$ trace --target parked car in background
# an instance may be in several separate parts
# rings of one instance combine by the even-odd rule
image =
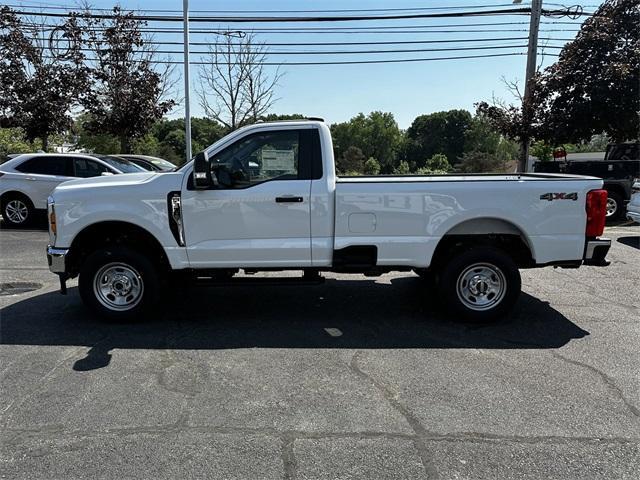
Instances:
[[[37,154],[22,154],[0,165],[0,205],[3,219],[8,224],[14,226],[22,226],[28,224],[37,210],[46,210],[48,197],[57,185],[68,180],[126,173],[138,173],[146,171],[129,160],[100,155],[78,154],[55,154],[39,153]]]
[[[627,218],[637,223],[640,223],[640,180],[634,183],[633,188],[633,193],[630,201],[627,207]]]
[[[158,171],[163,172],[176,170],[177,166],[172,163],[162,158],[144,155],[122,154],[112,155],[121,158],[123,158],[134,163],[147,171]]]
[[[640,176],[640,160],[638,156],[638,143],[626,143],[624,144],[610,144],[604,154],[573,154],[569,154],[566,161],[537,162],[534,166],[534,171],[540,173],[564,173],[599,177],[604,180],[604,189],[608,191],[607,210],[607,220],[611,221],[624,218],[625,205],[631,198],[633,184]]]

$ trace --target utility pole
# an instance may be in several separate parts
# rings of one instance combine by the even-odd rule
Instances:
[[[190,92],[189,57],[189,16],[188,12],[189,8],[189,0],[183,0],[183,19],[184,41],[184,80],[185,102],[185,148],[186,162],[190,161],[192,157],[191,130],[190,103]]]
[[[535,74],[536,70],[537,56],[537,49],[539,29],[542,7],[542,0],[532,0],[530,21],[527,58],[525,86],[523,101],[523,120],[529,122],[531,117],[525,110],[529,108],[529,104],[531,93],[531,80]],[[518,171],[522,172],[526,172],[528,166],[529,148],[529,144],[530,138],[527,137],[522,139],[520,160],[518,166]],[[514,0],[514,3],[520,3],[520,1]]]

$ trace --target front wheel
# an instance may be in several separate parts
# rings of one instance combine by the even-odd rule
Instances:
[[[91,254],[85,261],[81,269],[79,279],[79,292],[84,303],[102,317],[112,321],[125,321],[142,319],[151,312],[158,301],[160,285],[156,269],[148,258],[133,250],[125,247],[114,246],[101,249]]]
[[[460,253],[452,258],[442,269],[438,286],[441,298],[446,309],[458,318],[478,322],[490,321],[503,316],[511,309],[517,300],[521,289],[521,278],[518,268],[510,256],[498,249],[490,247],[478,247]]]

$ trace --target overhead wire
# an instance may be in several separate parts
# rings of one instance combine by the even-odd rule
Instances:
[[[373,16],[369,15],[331,16],[263,16],[250,17],[216,16],[191,16],[188,21],[195,23],[210,23],[215,22],[238,23],[283,23],[312,22],[316,23],[331,22],[396,20],[403,20],[427,18],[444,18],[467,17],[495,15],[516,15],[527,14],[531,13],[531,8],[512,8],[508,9],[437,13],[422,13],[398,15],[399,14]],[[161,22],[183,22],[183,16],[153,15],[138,15],[132,14],[127,17],[133,20]],[[22,11],[17,12],[24,16],[70,18],[74,15],[70,13]],[[81,15],[86,18],[99,19],[111,19],[114,15],[87,13]]]
[[[273,10],[207,10],[189,9],[190,13],[254,13],[320,13],[343,12],[377,12],[400,11],[419,11],[442,10],[449,10],[475,8],[513,7],[513,3],[503,3],[501,4],[467,5],[458,5],[427,7],[399,7],[377,8],[347,9],[314,9],[292,10],[277,9]],[[6,4],[15,8],[33,8],[45,10],[74,10],[72,6],[50,5]],[[183,13],[181,9],[144,9],[136,8],[131,10],[137,12]],[[91,12],[96,11],[103,11],[112,12],[114,8],[101,8],[91,7],[89,8],[78,8],[78,10]]]
[[[506,53],[488,54],[464,56],[436,57],[426,58],[392,59],[345,61],[304,62],[260,62],[259,65],[285,66],[306,65],[338,65],[361,64],[403,63],[448,60],[483,58],[503,57],[525,55],[525,52],[517,53]],[[149,63],[156,64],[171,64],[182,65],[183,61],[155,60],[150,60]],[[192,62],[188,62],[193,65],[211,65],[211,62],[206,62],[198,61]],[[43,56],[43,58],[55,59],[56,57]],[[224,62],[217,62],[222,65],[229,64]],[[91,61],[97,59],[87,59]],[[548,56],[554,56],[552,53]]]
[[[311,50],[305,51],[277,51],[272,50],[266,51],[248,51],[242,53],[251,54],[265,54],[266,56],[277,55],[341,55],[358,54],[362,55],[367,54],[387,54],[408,53],[425,52],[458,51],[491,50],[497,49],[526,48],[525,44],[509,45],[488,46],[466,47],[415,49],[377,50],[355,50],[333,51],[315,51]],[[182,50],[161,50],[149,49],[158,54],[183,54]],[[211,51],[191,51],[190,53],[196,55],[210,55]],[[79,48],[80,51],[95,51],[90,48]],[[547,48],[563,48],[559,46],[547,46]],[[53,50],[67,50],[61,47],[59,48],[54,47]],[[48,50],[52,50],[49,46]]]

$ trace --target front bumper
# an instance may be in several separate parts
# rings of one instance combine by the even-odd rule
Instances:
[[[49,267],[49,270],[53,273],[60,275],[61,274],[66,274],[66,257],[70,249],[58,248],[47,246],[47,259]]]
[[[584,260],[584,265],[601,266],[606,266],[610,263],[605,259],[611,245],[611,240],[606,238],[598,238],[600,239],[587,240],[585,247]]]

